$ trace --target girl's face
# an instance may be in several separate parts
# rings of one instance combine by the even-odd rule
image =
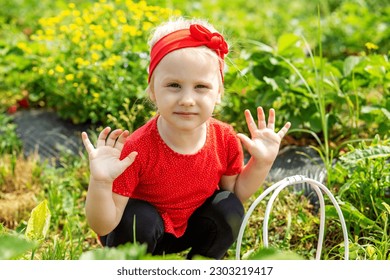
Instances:
[[[190,131],[200,127],[211,117],[216,104],[220,102],[221,96],[221,79],[218,60],[212,55],[194,48],[186,48],[171,52],[164,57],[154,71],[152,81],[150,92],[150,98],[156,105],[163,122],[172,128],[179,131]]]

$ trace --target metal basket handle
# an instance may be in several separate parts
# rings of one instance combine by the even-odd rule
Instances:
[[[258,205],[269,193],[274,192],[267,204],[263,224],[263,231],[264,247],[268,247],[268,222],[273,203],[279,193],[285,188],[291,185],[307,182],[314,190],[319,198],[320,208],[320,222],[319,235],[316,254],[316,260],[319,260],[321,257],[325,226],[325,204],[323,195],[321,190],[326,193],[332,202],[338,213],[342,228],[344,240],[345,254],[345,260],[349,260],[349,243],[347,230],[345,220],[341,210],[335,198],[326,186],[319,182],[301,175],[295,175],[281,180],[265,190],[252,204],[248,210],[242,222],[237,240],[236,251],[236,259],[240,260],[240,253],[244,231],[251,215],[254,210]]]

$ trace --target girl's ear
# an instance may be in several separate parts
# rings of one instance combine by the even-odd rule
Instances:
[[[216,100],[216,104],[221,104],[222,96],[221,90],[220,92],[219,90]]]
[[[221,104],[222,100],[222,97],[224,93],[224,87],[222,83],[221,84],[219,87],[218,94],[216,100],[216,104]]]
[[[154,103],[156,99],[155,96],[154,91],[154,87],[152,81],[148,86],[146,90],[146,91],[148,95],[150,100]]]

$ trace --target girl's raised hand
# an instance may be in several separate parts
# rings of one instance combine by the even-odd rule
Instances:
[[[82,141],[89,155],[90,173],[91,178],[96,182],[104,182],[110,184],[128,167],[133,163],[137,155],[137,152],[131,152],[128,156],[121,160],[120,157],[125,141],[130,134],[127,130],[116,129],[110,133],[111,127],[107,127],[101,131],[98,138],[96,148],[91,143],[86,132],[82,132]]]
[[[268,121],[268,125],[262,107],[258,107],[257,110],[258,120],[256,124],[249,110],[245,110],[245,116],[251,138],[243,134],[238,134],[239,139],[240,139],[244,146],[251,155],[253,159],[262,163],[267,163],[272,164],[274,161],[279,151],[280,145],[282,139],[286,134],[292,123],[287,122],[282,129],[275,133],[275,113],[274,109],[270,109],[269,114]]]

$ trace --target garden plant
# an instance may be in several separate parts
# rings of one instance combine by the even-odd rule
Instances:
[[[92,135],[107,125],[134,130],[155,114],[155,110],[146,97],[148,53],[146,42],[150,32],[156,25],[172,16],[202,17],[208,19],[223,30],[231,46],[225,77],[225,93],[222,106],[217,108],[216,117],[233,125],[237,131],[245,131],[244,109],[262,106],[267,110],[273,106],[279,115],[276,126],[280,127],[287,121],[292,121],[292,128],[283,143],[283,149],[292,146],[311,146],[321,156],[327,176],[324,183],[336,198],[345,218],[348,231],[350,260],[390,260],[390,142],[389,138],[390,120],[390,7],[385,0],[300,1],[266,0],[259,6],[257,0],[207,1],[152,0],[148,1],[122,0],[76,1],[23,0],[17,1],[0,0],[0,120],[0,259],[68,260],[87,259],[153,259],[142,244],[130,244],[114,249],[101,248],[85,219],[84,204],[89,175],[87,156],[80,147],[79,154],[65,153],[59,155],[60,166],[36,153],[25,155],[13,121],[15,114],[23,110],[50,110],[71,124],[88,124]],[[261,233],[267,201],[263,201],[251,216],[241,245],[242,259],[314,259],[318,235],[319,214],[304,193],[285,189],[278,196],[269,219],[269,249],[264,248]],[[322,259],[337,260],[344,258],[343,234],[336,210],[330,204],[326,209],[325,234]],[[247,208],[273,182],[267,182],[245,206]],[[233,245],[224,259],[234,259],[236,249]],[[180,254],[163,256],[167,259],[184,259]]]

